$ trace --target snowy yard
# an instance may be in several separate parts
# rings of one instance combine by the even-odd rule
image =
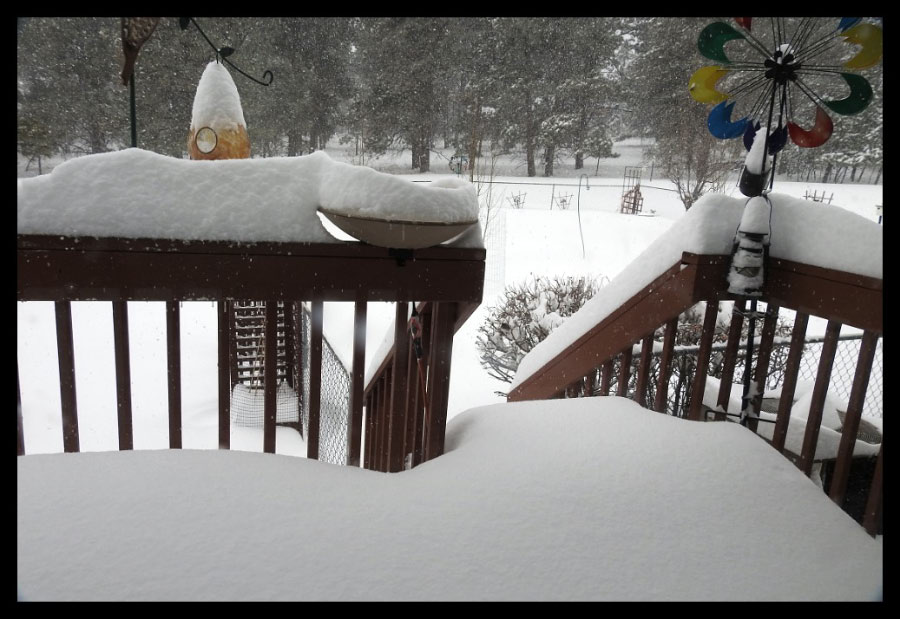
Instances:
[[[26,452],[33,455],[18,459],[18,593],[22,599],[581,599],[624,600],[881,599],[882,548],[783,456],[736,424],[693,424],[648,412],[619,397],[506,405],[494,391],[510,389],[481,369],[474,343],[476,330],[503,287],[534,275],[591,275],[613,279],[685,215],[669,184],[656,178],[645,194],[645,217],[618,214],[621,180],[595,177],[580,192],[580,209],[560,210],[554,196],[578,193],[577,178],[524,179],[495,176],[496,204],[504,208],[488,223],[485,301],[454,338],[446,454],[413,470],[392,475],[258,453],[262,450],[262,429],[232,427],[232,452],[217,451],[216,307],[208,302],[182,302],[183,451],[168,451],[164,304],[129,303],[135,452],[63,455],[53,303],[17,303],[17,345]],[[73,307],[81,451],[108,452],[117,450],[115,378],[111,310],[108,303],[74,302]],[[835,203],[875,222],[882,186],[829,185]],[[325,336],[341,357],[351,357],[352,303],[326,303]],[[366,352],[370,369],[393,320],[392,304],[370,303]],[[277,428],[277,454],[304,457],[307,447],[294,429]],[[813,186],[781,182],[778,191],[799,198]],[[512,209],[506,196],[527,193],[524,209]],[[825,321],[812,320],[809,334],[822,333]],[[403,175],[409,180],[433,180],[443,175]]]

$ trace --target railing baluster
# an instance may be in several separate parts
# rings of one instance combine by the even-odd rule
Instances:
[[[292,352],[287,358],[291,359],[294,370],[291,374],[291,386],[295,389],[298,414],[298,429],[308,443],[308,427],[303,426],[302,404],[303,378],[303,369],[302,322],[302,302],[298,301],[290,301],[292,327],[291,328]]]
[[[609,394],[612,373],[614,362],[612,357],[603,364],[601,369],[602,373],[600,388],[600,395],[605,396]]]
[[[865,331],[862,339],[855,373],[842,430],[842,434],[836,462],[829,491],[829,497],[841,506],[843,502],[847,484],[863,406],[876,350],[878,335],[870,331]]]
[[[180,303],[176,301],[168,301],[166,305],[167,339],[167,359],[168,413],[169,445],[171,449],[182,449],[182,416],[181,393],[181,364],[180,341]]]
[[[17,397],[17,456],[25,455],[23,422],[20,385],[18,367],[18,360],[16,360],[16,375]]]
[[[355,304],[354,321],[353,352],[350,397],[350,409],[348,446],[349,452],[348,465],[360,467],[360,454],[363,396],[365,372],[365,355],[367,302],[358,300]]]
[[[794,397],[799,369],[803,355],[804,344],[809,318],[808,314],[798,311],[795,316],[788,356],[785,368],[784,377],[775,426],[773,430],[772,446],[783,453]]]
[[[414,457],[415,459],[414,466],[426,461],[426,445],[427,427],[430,420],[429,402],[430,394],[430,384],[427,380],[432,368],[431,364],[432,330],[434,303],[426,303],[420,311],[420,320],[422,331],[421,341],[423,350],[423,359],[420,371],[421,375],[418,380],[425,383],[425,393],[417,392],[419,401],[417,413],[416,448]]]
[[[864,518],[863,525],[868,533],[873,536],[877,534],[881,517],[883,497],[883,441],[882,443],[877,460],[875,471],[869,492]]]
[[[444,454],[445,431],[449,391],[450,367],[452,351],[454,322],[456,318],[456,304],[447,302],[433,304],[433,318],[428,383],[428,403],[430,418],[427,427],[426,460],[430,460]]]
[[[620,364],[616,395],[622,397],[626,397],[627,395],[628,383],[630,375],[631,365],[633,354],[633,344],[631,344],[621,352]]]
[[[409,344],[409,333],[407,329],[408,303],[404,302],[397,302],[395,311],[394,355],[392,373],[393,380],[389,401],[390,431],[388,445],[388,464],[387,471],[392,472],[403,471],[404,443],[407,419],[406,407],[408,384],[408,357],[407,352]]]
[[[264,424],[263,453],[275,453],[276,445],[277,391],[278,386],[277,375],[277,314],[278,310],[277,303],[273,298],[265,303],[265,348],[264,371]]]
[[[59,367],[62,419],[64,452],[79,452],[79,437],[74,360],[74,349],[72,329],[71,306],[69,301],[55,301],[57,340]]]
[[[752,415],[746,426],[753,432],[757,432],[758,421],[754,418],[759,416],[767,379],[770,360],[779,311],[779,306],[768,303],[761,335],[760,345],[758,351],[757,363],[754,375],[754,382],[756,386],[756,395],[750,400]]]
[[[380,426],[379,431],[378,471],[387,472],[389,440],[391,418],[390,403],[390,396],[392,388],[392,372],[390,367],[385,369],[382,379]]]
[[[743,323],[743,313],[746,307],[746,300],[742,298],[734,302],[726,347],[724,354],[719,393],[717,399],[717,406],[722,410],[715,413],[715,421],[725,421],[728,409],[736,364],[738,351]]]
[[[409,466],[414,466],[414,455],[416,448],[416,438],[417,426],[420,408],[418,395],[420,390],[418,364],[413,345],[412,339],[410,336],[407,347],[406,354],[408,360],[406,416],[406,433],[404,445],[404,458],[409,460]]]
[[[823,412],[824,405],[830,379],[841,323],[833,320],[829,320],[826,328],[826,332],[807,419],[802,449],[798,466],[807,476],[811,474]]]
[[[310,319],[310,384],[308,396],[309,400],[309,413],[307,435],[307,458],[314,459],[319,459],[321,394],[321,377],[323,342],[323,301],[314,299],[311,304]]]
[[[233,305],[231,301],[220,300],[217,304],[218,314],[218,372],[219,402],[218,435],[219,449],[230,449],[230,412],[231,388],[230,339],[231,323],[233,319]]]
[[[635,401],[642,407],[646,406],[647,387],[651,362],[653,351],[653,344],[654,340],[652,332],[643,337],[641,356],[639,368],[634,397]]]
[[[706,308],[699,346],[696,371],[691,388],[691,400],[688,418],[697,421],[702,421],[703,401],[713,339],[715,332],[715,327],[718,311],[718,302],[709,300],[706,304]]]
[[[133,450],[133,433],[129,347],[127,301],[113,301],[112,305],[116,377],[118,436],[119,450]]]
[[[653,410],[665,414],[667,406],[668,385],[671,374],[671,364],[674,352],[674,347],[677,331],[677,326],[678,322],[677,317],[667,322],[664,334],[663,348],[660,360],[659,369],[659,373]]]

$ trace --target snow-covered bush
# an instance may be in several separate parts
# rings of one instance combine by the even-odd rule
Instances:
[[[574,313],[608,281],[605,277],[599,279],[584,277],[536,277],[521,284],[508,286],[505,290],[501,302],[496,306],[488,308],[488,315],[479,329],[476,344],[482,365],[490,375],[504,382],[511,382],[523,357],[540,342],[567,317]]]

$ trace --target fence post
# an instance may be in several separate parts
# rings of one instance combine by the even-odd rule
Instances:
[[[364,366],[365,360],[366,328],[367,305],[366,301],[357,301],[355,304],[354,321],[353,353],[350,398],[349,441],[348,465],[360,467],[361,428],[365,370]]]
[[[167,340],[168,405],[169,445],[170,449],[182,449],[182,422],[180,344],[180,307],[178,301],[167,301],[166,306]]]
[[[767,379],[768,370],[779,309],[778,305],[768,304],[763,326],[754,379],[756,386],[756,393],[750,400],[752,415],[748,420],[747,426],[752,432],[757,432],[758,423],[757,418],[761,409],[761,405]]]
[[[866,331],[861,342],[857,366],[842,430],[842,434],[836,462],[828,495],[840,506],[843,502],[849,475],[853,452],[856,441],[860,420],[877,344],[877,335],[870,331]]]
[[[677,317],[668,322],[665,329],[663,347],[659,368],[659,374],[654,405],[654,410],[661,413],[666,413],[667,403],[668,385],[671,372],[671,366],[674,350],[674,345],[676,337],[678,320]]]
[[[71,314],[71,305],[69,301],[55,301],[56,317],[57,344],[59,363],[60,386],[64,452],[78,452],[80,448],[78,423],[74,359],[74,350]]]
[[[217,305],[218,313],[218,370],[219,404],[218,432],[219,436],[219,449],[230,449],[230,402],[231,394],[230,343],[230,335],[233,312],[231,301],[219,300]]]
[[[786,363],[784,380],[773,435],[772,446],[783,453],[796,386],[799,369],[802,359],[806,332],[809,318],[808,314],[798,311],[795,316],[794,325],[792,332],[790,348]]]
[[[735,369],[743,322],[743,315],[746,305],[746,300],[742,298],[734,302],[726,347],[724,354],[722,374],[717,402],[717,406],[722,410],[715,412],[715,421],[724,421],[726,418]]]
[[[311,304],[310,319],[310,366],[309,370],[310,376],[310,383],[308,397],[309,415],[307,433],[307,458],[314,459],[319,459],[321,393],[321,376],[323,344],[323,301],[314,299]]]
[[[398,472],[403,470],[404,450],[404,441],[407,419],[406,407],[408,386],[408,362],[409,332],[407,328],[408,306],[407,302],[398,302],[395,311],[394,349],[392,375],[392,386],[390,395],[389,416],[390,414],[388,449],[388,462],[387,471],[392,472]]]
[[[842,323],[829,319],[826,329],[826,334],[822,350],[815,383],[813,390],[800,459],[798,465],[807,477],[811,474],[827,389],[829,385],[833,362],[836,351],[838,337]]]
[[[443,454],[449,393],[450,368],[452,353],[454,323],[456,318],[456,304],[447,302],[433,304],[431,343],[429,354],[430,358],[427,394],[430,419],[427,425],[427,435],[425,448],[426,460],[430,460]]]
[[[127,302],[123,301],[112,301],[117,398],[118,441],[120,450],[133,450],[133,435],[131,389]]]
[[[711,300],[706,303],[706,308],[698,353],[697,366],[691,389],[691,399],[688,418],[692,420],[701,421],[704,394],[713,338],[715,331],[715,325],[718,312],[718,302]]]

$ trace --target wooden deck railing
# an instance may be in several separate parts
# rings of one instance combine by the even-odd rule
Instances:
[[[643,342],[637,377],[630,395],[638,403],[664,413],[679,315],[700,302],[707,302],[699,345],[697,367],[690,389],[691,396],[687,417],[693,420],[707,420],[703,399],[720,301],[735,301],[725,352],[714,420],[726,419],[746,306],[745,300],[728,294],[726,278],[731,256],[705,256],[683,253],[683,258],[514,388],[507,399],[514,401],[609,394],[615,360],[619,365],[616,395],[628,396],[632,351],[636,343]],[[796,310],[792,337],[771,445],[785,454],[785,444],[809,316],[818,316],[828,321],[801,450],[793,459],[808,476],[812,472],[818,436],[838,338],[842,324],[861,329],[864,333],[834,469],[827,492],[836,503],[843,505],[864,400],[878,338],[883,332],[883,280],[779,259],[770,259],[761,301],[768,304],[762,326],[755,370],[752,375],[755,387],[748,427],[756,432],[779,308]],[[883,441],[868,492],[864,524],[871,534],[881,527]],[[663,347],[653,403],[646,402],[654,333],[664,327]]]
[[[355,302],[353,358],[349,418],[349,464],[359,466],[362,427],[367,303],[371,301],[398,301],[398,312],[410,302],[426,302],[429,313],[437,317],[430,347],[440,353],[429,367],[431,418],[426,432],[431,438],[424,460],[442,454],[453,331],[482,301],[485,249],[443,246],[411,251],[388,250],[353,242],[320,243],[252,243],[18,235],[17,240],[17,301],[55,301],[64,445],[65,452],[79,451],[79,432],[75,388],[75,370],[70,301],[110,301],[113,306],[119,440],[119,449],[133,449],[128,332],[128,301],[165,301],[167,309],[167,345],[170,448],[181,448],[181,413],[179,301],[211,300],[218,302],[218,444],[221,449],[230,449],[230,399],[234,380],[229,335],[234,299],[266,300],[266,350],[276,350],[277,302],[311,302],[310,415],[306,438],[311,458],[317,458],[321,380],[323,301]],[[264,452],[275,453],[277,380],[265,380]],[[18,455],[25,452],[17,363]],[[265,376],[276,376],[276,356],[266,355]],[[390,412],[382,406],[381,417],[399,428],[393,417],[406,411]],[[394,467],[379,470],[402,470]]]

